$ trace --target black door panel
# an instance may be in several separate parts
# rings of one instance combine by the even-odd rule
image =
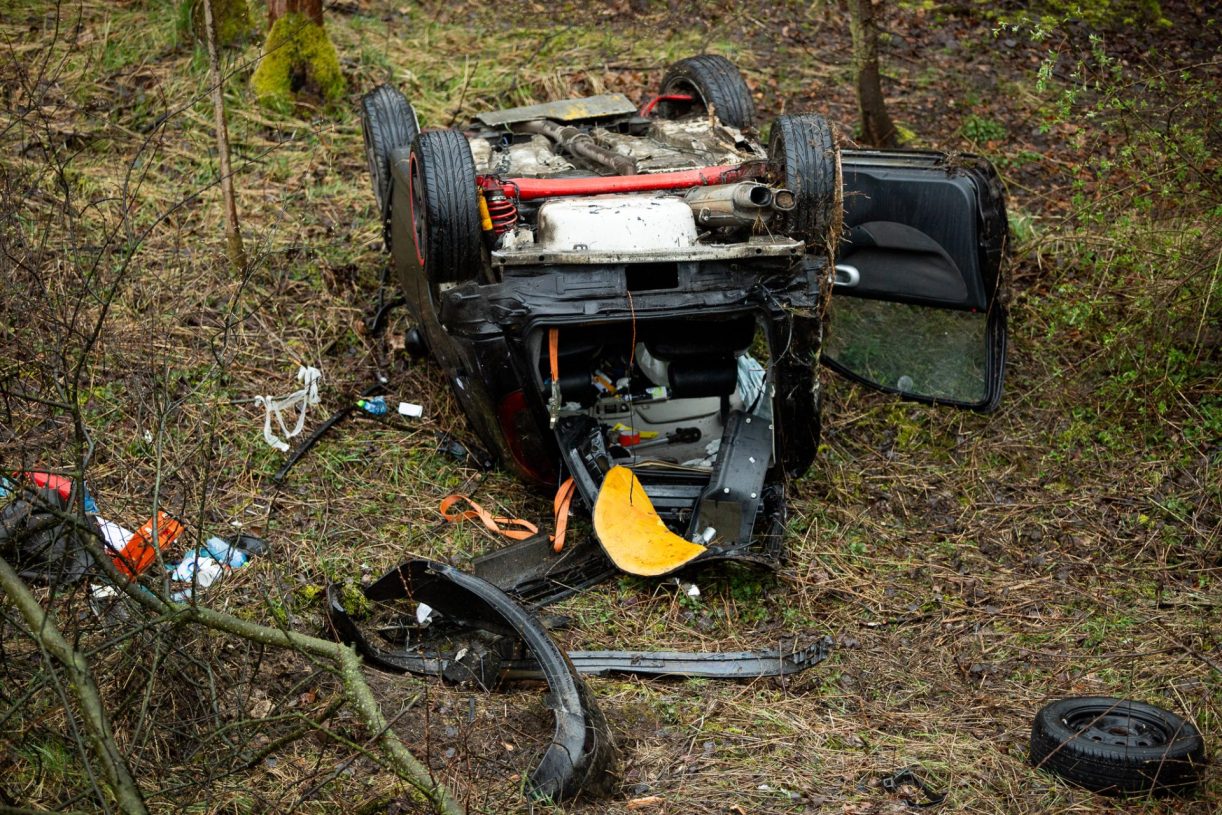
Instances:
[[[986,410],[996,407],[1002,387],[1006,341],[1005,318],[996,296],[1007,227],[1002,185],[993,167],[982,158],[913,151],[846,151],[842,152],[846,232],[838,250],[835,292],[824,359],[832,369],[877,389],[920,400]],[[961,320],[952,317],[967,312]]]

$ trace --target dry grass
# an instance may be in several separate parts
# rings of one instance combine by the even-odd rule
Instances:
[[[459,488],[512,515],[543,520],[551,504],[502,472],[479,474],[435,452],[434,430],[466,431],[439,372],[362,331],[383,264],[354,103],[360,92],[386,79],[400,85],[432,126],[481,108],[605,90],[642,94],[672,59],[710,47],[739,61],[767,112],[816,108],[853,122],[844,22],[829,7],[791,4],[785,12],[702,5],[700,21],[657,4],[638,16],[624,3],[546,11],[540,3],[393,5],[362,0],[327,12],[354,104],[285,118],[254,108],[246,84],[258,43],[231,54],[227,94],[244,229],[255,264],[241,280],[226,269],[202,56],[179,44],[163,6],[137,2],[62,6],[57,18],[43,3],[11,2],[3,20],[3,178],[28,180],[19,226],[28,243],[8,244],[50,288],[36,305],[0,297],[0,387],[6,390],[0,452],[5,468],[72,461],[72,428],[61,415],[12,398],[18,386],[52,388],[53,346],[80,348],[81,333],[20,315],[64,315],[84,291],[74,275],[92,250],[72,252],[66,222],[95,237],[109,227],[152,228],[135,250],[83,379],[80,402],[96,445],[88,478],[105,515],[134,524],[147,517],[154,499],[207,535],[238,525],[266,535],[274,554],[209,591],[208,603],[313,632],[319,624],[316,588],[328,580],[360,581],[417,554],[458,563],[499,543],[477,528],[438,526],[436,502]],[[692,602],[669,583],[620,578],[557,607],[576,623],[560,636],[570,648],[745,649],[791,634],[836,637],[830,661],[790,680],[747,683],[593,680],[590,684],[622,747],[619,788],[612,799],[574,803],[575,812],[623,812],[629,799],[660,795],[665,813],[903,812],[905,804],[879,787],[880,776],[913,764],[948,793],[946,812],[1109,813],[1119,805],[1034,772],[1024,761],[1030,716],[1046,699],[1104,693],[1161,703],[1195,718],[1215,755],[1222,732],[1222,494],[1218,439],[1189,431],[1219,384],[1217,352],[1168,388],[1184,402],[1124,424],[1095,411],[1092,335],[1065,340],[1063,305],[1050,294],[1058,273],[1025,254],[1017,264],[1009,389],[1000,412],[987,418],[903,404],[831,383],[820,461],[792,490],[789,567],[776,577],[734,571],[696,576],[703,596]],[[325,735],[298,740],[248,770],[231,770],[220,747],[193,754],[184,740],[253,718],[322,714],[338,687],[304,660],[192,634],[146,635],[96,657],[121,737],[157,812],[412,812],[403,788],[352,747],[368,737],[342,712]],[[373,677],[388,716],[476,812],[522,812],[521,779],[551,729],[536,686],[481,696],[417,680]],[[425,404],[425,419],[407,426],[352,419],[321,443],[278,488],[269,480],[282,458],[263,443],[254,395],[290,391],[298,363],[321,365],[327,380],[311,427],[386,372],[393,396]],[[981,26],[954,25],[974,51],[931,67],[897,47],[895,110],[928,143],[961,148],[947,94],[979,92],[983,67],[1021,83],[1033,66],[992,48]],[[47,688],[0,742],[1,791],[15,802],[56,807],[88,787]],[[1014,172],[1014,209],[1049,224],[1065,165],[1080,159],[1069,150]],[[1222,798],[1216,770],[1194,800],[1124,804],[1142,812],[1215,812]],[[5,623],[6,701],[24,688],[13,667],[38,664],[37,654]],[[46,155],[65,158],[79,217],[64,219]],[[1036,114],[1038,100],[1018,94],[989,102],[1013,130]],[[97,647],[108,635],[73,596],[55,598],[64,620],[80,612],[82,641]],[[231,709],[210,710],[182,684],[209,669]],[[53,82],[37,88],[17,83],[45,58]],[[1051,267],[1085,250],[1072,241],[1037,259]],[[120,252],[98,250],[102,283]],[[178,787],[213,769],[219,775],[197,790]],[[1215,339],[1218,304],[1199,313]],[[268,723],[252,749],[287,728]],[[899,12],[913,39],[923,19]],[[400,313],[389,336],[408,327]]]

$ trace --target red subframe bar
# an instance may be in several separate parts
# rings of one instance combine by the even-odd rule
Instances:
[[[479,176],[476,181],[484,190],[500,188],[506,197],[528,200],[559,196],[588,195],[680,189],[734,182],[742,179],[749,165],[723,165],[692,170],[630,176],[571,178],[517,178],[501,180],[491,176]]]
[[[664,94],[655,97],[641,108],[638,115],[642,117],[648,117],[659,102],[666,101],[693,101],[694,97],[688,94]]]

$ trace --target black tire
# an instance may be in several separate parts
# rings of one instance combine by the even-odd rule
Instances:
[[[452,130],[436,130],[419,133],[412,147],[409,158],[408,218],[414,240],[416,256],[436,307],[439,288],[445,285],[478,279],[481,261],[481,229],[478,208],[475,166],[467,140],[460,132]]]
[[[660,87],[660,94],[686,94],[695,97],[692,102],[659,102],[658,113],[662,118],[675,119],[692,114],[705,114],[711,110],[723,124],[742,129],[754,127],[756,119],[755,103],[747,86],[737,67],[725,57],[711,54],[703,54],[675,62],[665,74]]]
[[[795,193],[796,205],[791,211],[778,213],[777,227],[782,233],[807,242],[809,248],[823,247],[834,254],[843,226],[842,174],[840,156],[830,124],[819,114],[780,115],[773,124],[770,135],[768,151],[774,181]]]
[[[361,100],[362,126],[368,166],[379,211],[384,222],[389,218],[389,194],[391,181],[390,158],[392,150],[411,147],[419,131],[418,122],[415,112],[401,92],[389,85],[380,85],[363,96]]]
[[[1054,702],[1041,709],[1035,718],[1031,734],[1030,759],[1035,767],[1048,770],[1077,785],[1096,792],[1127,795],[1186,791],[1199,781],[1205,764],[1204,741],[1195,726],[1173,713],[1148,704],[1106,697],[1073,697]]]

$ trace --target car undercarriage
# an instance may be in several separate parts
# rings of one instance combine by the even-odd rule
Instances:
[[[672,65],[656,96],[639,106],[619,93],[481,113],[461,130],[421,130],[408,101],[386,85],[365,96],[364,119],[371,172],[396,273],[417,326],[415,338],[442,367],[477,436],[508,466],[527,479],[576,492],[593,517],[596,538],[617,569],[656,576],[710,560],[740,560],[775,568],[784,560],[785,481],[807,470],[818,446],[820,419],[819,360],[862,381],[879,366],[854,368],[863,343],[844,343],[835,359],[823,353],[825,321],[831,291],[911,308],[966,313],[967,344],[981,338],[965,384],[903,387],[923,372],[883,373],[871,385],[919,398],[987,410],[1000,392],[1005,323],[993,296],[1005,227],[1003,202],[993,169],[980,159],[901,151],[840,151],[832,127],[818,114],[779,116],[766,145],[758,139],[753,101],[737,70],[723,58],[701,55]],[[960,368],[952,342],[937,362],[942,369]],[[845,321],[868,329],[876,314]]]

